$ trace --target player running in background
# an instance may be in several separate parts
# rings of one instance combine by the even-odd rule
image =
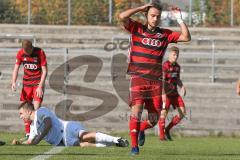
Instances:
[[[139,153],[139,149],[138,145],[143,145],[145,140],[144,130],[154,127],[158,121],[161,109],[162,97],[164,102],[167,98],[161,96],[162,90],[162,62],[165,51],[169,43],[183,42],[190,41],[191,37],[188,28],[182,20],[181,12],[178,7],[172,7],[171,12],[176,18],[180,26],[180,32],[176,32],[166,29],[158,27],[160,20],[162,8],[160,4],[152,1],[152,4],[148,4],[135,8],[129,9],[119,14],[119,19],[123,28],[130,32],[130,38],[129,61],[128,72],[131,76],[130,81],[130,90],[129,105],[131,108],[131,115],[129,124],[131,141],[132,148],[130,154],[135,155]],[[139,12],[144,12],[147,20],[146,24],[143,24],[136,21],[129,17]],[[148,120],[141,121],[141,116],[143,109],[143,105],[148,112]]]
[[[181,94],[185,96],[186,94],[186,90],[181,80],[180,79],[180,70],[181,70],[180,66],[177,62],[179,55],[179,48],[178,48],[174,46],[169,49],[169,58],[163,65],[163,71],[165,83],[165,87],[166,101],[163,105],[161,113],[161,117],[159,121],[160,140],[166,140],[165,137],[165,133],[168,140],[172,140],[170,133],[170,129],[178,124],[181,120],[186,114],[186,111],[184,103],[182,97],[179,95],[178,90],[178,85],[181,89]],[[169,124],[165,129],[165,120],[169,109],[171,105],[172,105],[174,109],[178,108],[178,115],[174,116]]]
[[[127,140],[120,137],[114,137],[103,133],[97,132],[87,132],[80,122],[72,121],[65,121],[58,119],[56,115],[47,108],[45,107],[41,107],[37,110],[34,110],[33,104],[29,102],[24,102],[19,106],[19,110],[20,118],[24,120],[32,120],[31,129],[29,139],[25,142],[23,144],[35,145],[39,143],[43,139],[47,142],[53,145],[58,146],[75,146],[88,147],[86,146],[103,147],[110,146],[127,147],[129,143]],[[14,141],[15,144],[21,144],[18,141]]]
[[[22,47],[18,52],[16,57],[16,61],[12,76],[12,91],[16,91],[16,82],[18,75],[19,69],[21,64],[23,64],[24,70],[23,83],[23,87],[21,92],[20,99],[21,102],[26,101],[33,102],[35,110],[39,108],[43,99],[44,91],[45,81],[47,74],[47,65],[46,56],[44,52],[41,48],[38,48],[33,46],[31,41],[29,40],[23,40],[22,43]],[[24,122],[26,135],[29,135],[30,131],[30,127],[31,121],[26,121]]]
[[[239,96],[240,94],[240,78],[237,82],[236,91]]]

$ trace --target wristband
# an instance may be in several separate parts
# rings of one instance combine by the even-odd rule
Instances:
[[[177,20],[178,24],[181,24],[185,22],[182,20],[182,19],[178,18]]]

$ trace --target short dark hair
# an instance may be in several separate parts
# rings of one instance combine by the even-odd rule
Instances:
[[[150,8],[155,8],[159,10],[160,11],[162,11],[162,6],[160,0],[152,0],[152,1],[151,5],[153,6],[148,7],[147,12],[147,14]]]
[[[172,46],[169,50],[171,53],[173,51],[179,54],[179,48],[175,46]]]
[[[18,110],[22,109],[20,108],[28,109],[32,111],[34,110],[34,105],[30,102],[26,101],[22,103],[18,106]]]
[[[22,48],[27,49],[34,47],[33,46],[31,41],[27,39],[24,39],[22,42]]]

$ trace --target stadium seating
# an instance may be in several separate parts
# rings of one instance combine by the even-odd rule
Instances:
[[[173,44],[178,46],[181,50],[179,61],[182,67],[181,74],[183,82],[187,88],[187,96],[184,98],[187,109],[188,119],[183,121],[181,125],[174,130],[181,134],[198,135],[220,134],[229,135],[235,134],[239,135],[240,111],[239,105],[240,99],[235,92],[235,84],[240,74],[239,66],[240,34],[240,30],[223,28],[219,29],[211,28],[191,28],[192,40],[190,43]],[[111,62],[114,55],[121,54],[127,54],[127,49],[108,51],[104,50],[104,46],[109,42],[113,42],[119,45],[113,38],[128,38],[127,34],[120,29],[115,27],[83,26],[58,26],[18,25],[0,25],[1,34],[33,34],[36,38],[37,45],[45,50],[47,56],[49,71],[49,75],[46,84],[46,88],[44,100],[44,104],[54,110],[56,105],[62,100],[68,98],[73,100],[72,113],[79,114],[92,110],[102,103],[103,100],[79,95],[65,95],[54,90],[49,85],[49,78],[55,69],[65,62],[64,48],[70,48],[67,56],[68,60],[78,56],[97,56],[102,63],[101,71],[94,82],[84,82],[83,77],[88,66],[83,65],[72,72],[69,76],[68,84],[85,87],[107,92],[118,97],[117,107],[115,102],[110,103],[113,110],[105,115],[83,122],[90,128],[99,129],[102,131],[128,131],[128,123],[129,109],[126,103],[118,96],[117,92],[127,97],[128,93],[126,81],[118,81],[118,72],[126,70],[126,61],[119,61],[114,64],[119,69],[111,70],[113,66]],[[20,46],[20,38],[5,38],[0,36],[0,95],[0,131],[11,131],[15,132],[23,129],[23,123],[18,117],[17,107],[21,85],[21,79],[22,71],[20,71],[18,82],[18,89],[16,93],[11,93],[11,75],[15,60],[16,51]],[[90,93],[93,97],[100,96],[105,100],[110,100],[107,94],[99,95],[99,92],[90,91]],[[213,43],[212,39],[214,39],[215,55],[215,66],[213,70],[212,66],[212,47]],[[60,81],[63,80],[63,73],[58,73],[60,77],[55,79],[60,89],[62,86]],[[122,88],[116,92],[113,86],[114,82],[118,82]],[[215,83],[212,83],[212,71],[215,70]],[[58,106],[61,112],[64,106]],[[76,63],[72,63],[70,66],[79,65]],[[63,111],[62,118],[66,114]],[[112,73],[115,77],[110,77]],[[175,30],[179,28],[171,28]],[[94,77],[90,72],[90,76]]]

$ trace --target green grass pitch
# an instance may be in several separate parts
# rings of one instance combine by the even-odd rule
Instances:
[[[111,147],[105,148],[91,148],[69,147],[64,148],[60,153],[50,155],[50,160],[80,159],[93,160],[127,160],[125,159],[148,160],[240,160],[240,138],[209,137],[188,137],[180,138],[174,137],[174,141],[170,142],[168,141],[164,142],[160,142],[156,136],[150,134],[146,136],[146,142],[144,147],[140,147],[140,154],[136,156],[130,156],[130,147],[126,148]],[[0,133],[1,140],[7,141],[7,144],[3,146],[0,146],[0,160],[24,160],[33,158],[39,155],[44,155],[53,147],[43,142],[37,146],[15,146],[11,145],[11,140],[14,138],[20,138],[22,134],[14,134]],[[127,134],[115,134],[122,136],[129,138]]]

